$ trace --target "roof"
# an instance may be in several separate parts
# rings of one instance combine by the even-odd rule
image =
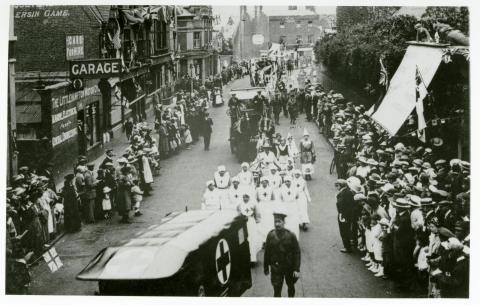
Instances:
[[[172,276],[180,269],[189,253],[193,252],[212,237],[218,236],[221,231],[229,227],[239,214],[235,211],[225,210],[218,211],[206,210],[193,210],[186,212],[174,213],[162,219],[160,224],[151,226],[137,235],[122,246],[105,248],[77,275],[77,279],[84,280],[142,280],[166,278]]]
[[[265,94],[265,87],[253,87],[249,88],[237,89],[232,89],[229,94],[236,93],[237,98],[240,100],[252,99],[257,93],[257,91],[262,91],[262,94]]]

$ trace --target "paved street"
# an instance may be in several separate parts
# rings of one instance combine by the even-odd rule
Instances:
[[[100,223],[83,227],[81,232],[64,236],[55,246],[63,262],[64,266],[55,273],[51,274],[43,262],[33,269],[31,290],[33,294],[93,295],[97,289],[97,282],[83,282],[75,280],[75,276],[101,248],[116,244],[131,237],[138,231],[158,222],[164,215],[174,210],[193,209],[200,208],[200,200],[207,180],[211,179],[218,164],[224,164],[232,175],[239,171],[239,164],[230,151],[228,142],[229,132],[229,119],[226,115],[227,106],[211,109],[211,116],[214,122],[211,151],[205,152],[201,140],[190,150],[186,150],[162,162],[161,175],[155,179],[153,196],[146,198],[143,205],[143,216],[134,219],[134,223],[129,225],[120,224],[115,220],[110,224]],[[317,155],[316,172],[309,184],[309,188],[313,201],[310,207],[311,224],[309,231],[301,233],[300,241],[302,252],[301,278],[296,286],[298,297],[402,297],[392,291],[391,282],[375,278],[364,266],[358,255],[340,253],[341,243],[336,220],[335,191],[333,184],[337,176],[328,173],[332,155],[332,149],[313,123],[307,123],[302,114],[295,128],[291,128],[286,118],[282,117],[279,131],[285,136],[288,131],[299,141],[304,127],[308,129],[316,146]],[[263,273],[263,268],[260,263],[253,271],[253,287],[244,295],[252,297],[273,296],[273,290],[268,279]],[[242,79],[225,88],[225,102],[230,88],[249,87],[248,79]],[[263,261],[261,252],[258,257]]]

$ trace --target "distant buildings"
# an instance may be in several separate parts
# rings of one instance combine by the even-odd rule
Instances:
[[[179,77],[188,75],[199,78],[203,83],[208,76],[216,74],[218,69],[218,57],[212,43],[213,33],[213,18],[211,6],[186,6],[179,9],[179,13],[177,17],[178,43],[177,52]]]
[[[317,40],[322,37],[325,29],[331,29],[332,23],[327,15],[320,15],[322,12],[317,12],[313,6],[253,6],[253,13],[248,11],[246,6],[240,7],[240,22],[234,37],[234,56],[241,58],[260,57],[260,50],[268,50],[272,43],[278,43],[283,44],[286,48],[303,47],[308,47],[314,45]]]

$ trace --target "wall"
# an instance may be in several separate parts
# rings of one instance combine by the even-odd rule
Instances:
[[[302,38],[302,43],[308,43],[308,35],[313,35],[313,39],[312,43],[315,43],[316,40],[320,38],[321,31],[318,27],[320,26],[320,21],[318,15],[314,16],[297,16],[289,18],[277,17],[270,17],[269,24],[269,38],[272,43],[279,43],[281,36],[286,36],[286,44],[295,44],[298,35]],[[280,28],[281,19],[285,19],[284,28]],[[312,21],[311,27],[308,25],[308,21]]]
[[[68,34],[84,34],[84,48],[85,58],[97,58],[100,56],[99,43],[99,38],[100,24],[90,11],[88,6],[21,6],[14,9],[15,34],[17,37],[16,47],[17,60],[16,67],[17,71],[68,71],[68,66],[65,55],[65,39]]]

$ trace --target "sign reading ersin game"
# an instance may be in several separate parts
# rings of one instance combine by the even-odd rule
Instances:
[[[122,65],[120,59],[90,59],[88,60],[80,60],[70,61],[70,78],[100,78],[117,76],[122,73]]]

